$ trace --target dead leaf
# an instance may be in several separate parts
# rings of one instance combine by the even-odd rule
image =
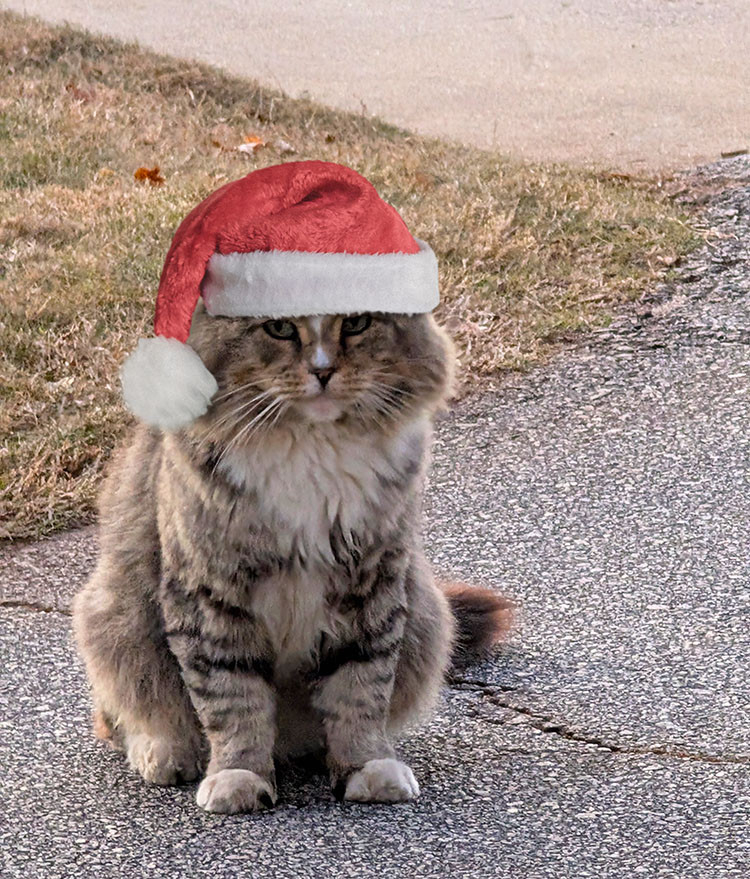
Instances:
[[[429,174],[419,171],[415,172],[415,182],[421,189],[426,190],[434,188],[436,183],[435,177]]]
[[[256,135],[247,135],[242,143],[235,150],[248,154],[254,154],[259,149],[266,146],[266,142]]]
[[[74,100],[84,103],[90,102],[95,96],[95,90],[92,88],[82,88],[78,86],[72,81],[71,81],[66,84],[65,88],[66,92],[72,96]]]
[[[165,178],[161,175],[159,166],[155,166],[152,168],[140,167],[135,171],[134,176],[135,179],[140,182],[144,182],[148,181],[152,186],[160,186],[164,184]]]
[[[235,149],[235,145],[237,138],[235,131],[228,124],[220,123],[213,128],[210,133],[210,138],[213,145],[224,151],[230,151]]]

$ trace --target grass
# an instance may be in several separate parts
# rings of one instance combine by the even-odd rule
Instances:
[[[440,261],[443,299],[438,314],[458,343],[467,390],[543,360],[565,335],[605,324],[619,304],[637,297],[694,244],[695,236],[675,206],[652,183],[560,167],[526,165],[486,151],[418,136],[366,116],[334,111],[307,100],[297,100],[199,64],[175,60],[89,34],[0,11],[0,539],[31,538],[90,521],[101,467],[128,421],[119,399],[118,367],[139,336],[148,334],[162,261],[179,219],[213,189],[258,167],[292,159],[319,158],[347,163],[371,179],[385,198],[397,207],[414,233],[430,242]],[[161,187],[134,180],[134,171],[158,165],[166,181]],[[269,143],[251,155],[235,149],[249,135]]]

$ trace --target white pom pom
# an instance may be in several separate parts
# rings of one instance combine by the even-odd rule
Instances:
[[[206,412],[211,399],[218,389],[216,380],[206,367],[198,354],[186,344],[172,338],[159,336],[152,338],[139,340],[136,350],[127,358],[121,370],[122,391],[125,402],[130,411],[148,425],[165,430],[176,430],[186,426]]]

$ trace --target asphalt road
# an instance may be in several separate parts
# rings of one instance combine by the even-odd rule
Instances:
[[[432,135],[492,147],[528,159],[592,163],[635,170],[689,167],[732,150],[750,147],[750,14],[747,0],[462,0],[383,0],[373,3],[332,0],[251,0],[130,0],[3,0],[3,5],[54,21],[68,21],[117,37],[136,40],[158,51],[203,60],[295,95],[307,93],[328,104],[359,112],[364,108],[397,124]]]
[[[336,804],[322,779],[299,768],[281,775],[281,805],[265,816],[226,817],[203,814],[194,804],[194,788],[149,788],[125,769],[122,759],[91,739],[83,673],[70,645],[69,599],[93,561],[94,534],[89,530],[28,547],[3,550],[0,560],[2,688],[0,692],[0,872],[3,877],[377,877],[628,877],[741,879],[750,861],[750,629],[748,464],[750,460],[750,160],[738,159],[703,174],[707,186],[723,173],[732,187],[715,197],[706,220],[710,243],[681,269],[681,277],[602,332],[533,374],[511,378],[503,389],[460,406],[440,425],[427,500],[427,545],[438,568],[493,585],[520,600],[523,624],[507,649],[452,684],[434,721],[401,745],[424,790],[418,802],[390,808]]]

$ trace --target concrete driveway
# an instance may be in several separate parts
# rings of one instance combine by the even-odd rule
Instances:
[[[523,626],[506,650],[451,683],[435,721],[401,744],[424,789],[418,802],[389,808],[336,804],[323,779],[299,768],[281,774],[279,807],[264,816],[212,816],[194,806],[194,787],[150,788],[127,770],[122,759],[91,738],[85,679],[70,642],[69,599],[94,562],[95,533],[85,530],[34,545],[0,550],[0,874],[4,877],[182,877],[303,879],[307,877],[509,877],[597,879],[745,879],[750,858],[750,647],[749,606],[750,449],[750,160],[739,159],[702,173],[704,186],[731,186],[714,198],[705,222],[714,232],[677,280],[577,349],[499,391],[460,406],[440,425],[426,504],[428,550],[438,569],[491,584],[521,601]]]
[[[338,107],[377,114],[394,123],[432,135],[498,148],[522,158],[590,163],[635,171],[686,167],[750,145],[750,7],[745,0],[382,0],[378,3],[300,0],[133,0],[126,4],[109,0],[3,0],[7,7],[57,21],[68,21],[118,37],[134,39],[159,51],[204,60],[296,95],[306,92],[316,99]]]

